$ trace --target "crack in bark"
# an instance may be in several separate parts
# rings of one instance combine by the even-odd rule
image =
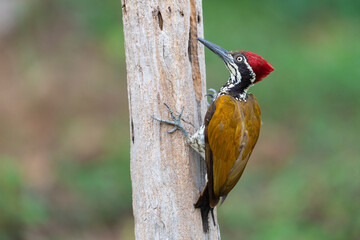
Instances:
[[[191,47],[191,26],[189,32],[188,48],[188,54],[189,62],[192,63]]]
[[[158,23],[161,30],[163,30],[163,20],[160,10],[158,10],[158,14],[157,15],[158,19]]]
[[[134,143],[135,136],[134,133],[134,127],[133,120],[131,117],[131,135],[132,143]]]
[[[189,60],[191,64],[192,72],[192,76],[194,88],[196,96],[196,99],[200,101],[202,98],[201,74],[198,56],[197,29],[197,19],[196,4],[196,0],[190,0],[190,19],[189,40],[189,50],[188,48],[189,56]]]

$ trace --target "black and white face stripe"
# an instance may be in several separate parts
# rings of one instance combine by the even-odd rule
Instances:
[[[256,78],[256,74],[254,72],[252,68],[249,64],[245,55],[241,53],[235,53],[228,53],[232,58],[232,62],[226,62],[226,65],[230,72],[230,76],[228,81],[220,90],[219,95],[229,94],[233,96],[238,99],[245,99],[247,90],[254,82]]]
[[[232,84],[236,84],[241,81],[242,76],[241,75],[238,68],[237,64],[234,62],[233,57],[231,54],[228,54],[229,56],[232,60],[231,62],[225,62],[226,65],[230,73],[230,79],[232,83]]]
[[[249,64],[245,55],[241,53],[235,53],[233,57],[234,61],[234,64],[235,62],[238,69],[239,74],[240,73],[242,78],[248,80],[252,83],[255,81],[256,77],[256,76],[252,68]]]
[[[250,77],[251,75],[250,81],[253,83],[254,82],[256,78],[256,74],[254,72],[252,68],[247,61],[247,59],[244,55],[244,63],[245,63],[247,67],[250,72]]]

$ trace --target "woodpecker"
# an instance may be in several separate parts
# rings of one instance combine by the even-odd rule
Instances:
[[[260,56],[254,53],[247,51],[228,51],[217,45],[202,38],[198,38],[199,41],[223,60],[230,73],[230,75],[226,83],[220,88],[219,92],[212,95],[212,101],[205,116],[204,123],[190,138],[181,123],[181,117],[184,107],[181,112],[177,117],[165,103],[173,120],[164,120],[152,116],[154,119],[174,126],[174,128],[167,132],[172,133],[178,129],[183,132],[190,146],[202,155],[206,162],[207,172],[207,182],[198,199],[194,206],[200,209],[203,225],[204,232],[208,231],[209,226],[208,221],[210,211],[215,225],[213,210],[220,200],[223,202],[229,193],[234,187],[240,178],[244,170],[258,139],[261,125],[261,115],[260,108],[254,95],[247,92],[250,87],[264,79],[274,68],[265,60]]]

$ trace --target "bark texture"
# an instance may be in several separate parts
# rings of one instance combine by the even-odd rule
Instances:
[[[131,172],[133,196],[133,210],[135,221],[135,239],[220,239],[218,225],[214,227],[210,218],[210,229],[207,235],[203,232],[200,211],[193,207],[205,183],[205,163],[186,143],[182,131],[177,131],[173,134],[166,133],[171,127],[158,122],[149,117],[153,115],[165,119],[171,119],[169,114],[163,103],[167,103],[176,113],[180,112],[182,106],[186,106],[183,115],[185,129],[191,134],[203,123],[203,117],[207,108],[204,96],[206,91],[205,78],[204,49],[197,40],[197,36],[203,36],[202,7],[201,0],[122,0],[122,6],[125,42],[131,135]]]

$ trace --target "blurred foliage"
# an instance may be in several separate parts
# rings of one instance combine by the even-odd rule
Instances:
[[[29,189],[26,185],[17,164],[13,159],[1,155],[0,160],[0,187],[1,191],[0,202],[0,239],[4,240],[11,239],[22,239],[25,226],[30,226],[40,224],[45,221],[47,216],[46,207],[42,199]]]
[[[231,50],[248,50],[260,54],[274,66],[275,71],[261,83],[252,88],[262,108],[263,127],[259,141],[242,179],[218,211],[223,239],[317,239],[359,239],[360,235],[360,160],[359,140],[360,120],[360,30],[360,1],[323,0],[225,1],[203,0],[205,38]],[[14,32],[4,49],[12,49],[15,55],[7,63],[13,63],[18,79],[1,86],[22,90],[10,101],[14,109],[30,106],[29,115],[16,114],[26,119],[20,124],[27,126],[34,115],[39,125],[35,130],[22,129],[10,131],[3,119],[0,123],[3,138],[0,138],[0,151],[7,153],[0,156],[0,239],[132,239],[131,192],[129,165],[129,141],[124,64],[123,35],[121,27],[121,1],[72,0],[32,0],[24,5]],[[208,87],[219,88],[227,78],[227,70],[215,55],[206,50]],[[44,174],[45,186],[37,186],[28,175],[34,149],[45,155],[47,168],[31,170],[35,176]],[[32,133],[39,138],[28,137],[18,142],[21,136]],[[17,107],[18,96],[23,96],[25,103]],[[19,121],[9,117],[10,125]],[[52,138],[40,137],[43,131]],[[9,77],[1,75],[1,80]]]
[[[89,163],[85,164],[72,159],[59,161],[58,171],[59,181],[67,191],[73,195],[72,201],[76,201],[74,205],[77,209],[62,209],[58,214],[66,213],[64,217],[64,223],[68,224],[73,227],[73,226],[85,228],[92,225],[105,224],[115,224],[121,216],[130,214],[131,198],[131,188],[129,172],[129,143],[122,146],[113,146],[112,149],[108,150],[106,155]]]

